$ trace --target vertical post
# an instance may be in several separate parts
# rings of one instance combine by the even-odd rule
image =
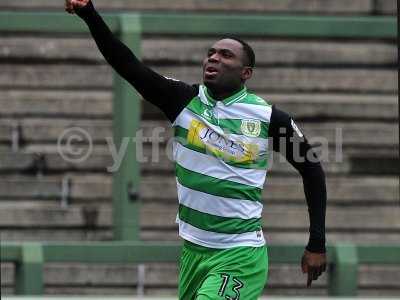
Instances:
[[[328,294],[332,296],[357,296],[358,276],[358,262],[357,249],[355,245],[349,244],[338,244],[333,247],[334,254],[333,257],[333,263],[331,266],[328,279],[329,283],[329,289]]]
[[[16,294],[21,295],[39,295],[43,294],[43,257],[42,246],[38,244],[22,244],[22,257],[21,261],[17,262],[16,267],[15,279],[16,285]]]
[[[115,240],[139,240],[139,201],[137,193],[139,184],[140,174],[139,165],[136,159],[136,145],[133,139],[139,127],[140,115],[140,98],[136,91],[122,78],[118,74],[114,73],[114,77],[113,122],[113,127],[114,143],[118,150],[123,149],[124,156],[118,170],[113,175],[113,227]],[[119,18],[119,39],[132,50],[138,58],[140,57],[141,27],[139,15],[121,15]],[[139,143],[142,141],[135,141]]]

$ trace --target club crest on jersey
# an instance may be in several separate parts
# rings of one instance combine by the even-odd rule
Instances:
[[[244,120],[242,120],[241,126],[241,130],[244,135],[251,137],[257,137],[260,135],[261,129],[261,122],[260,120],[246,119]]]
[[[206,118],[208,120],[212,119],[212,112],[208,109],[204,109],[203,113],[202,111],[202,116]]]

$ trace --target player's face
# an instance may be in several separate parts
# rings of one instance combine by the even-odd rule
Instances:
[[[216,94],[238,90],[244,82],[251,77],[252,71],[250,67],[244,65],[245,59],[245,54],[242,46],[238,41],[230,39],[223,39],[218,41],[209,49],[206,57],[203,62],[203,83]]]

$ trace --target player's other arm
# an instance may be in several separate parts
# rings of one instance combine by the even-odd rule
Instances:
[[[307,286],[310,286],[312,280],[316,280],[326,268],[325,229],[326,199],[327,199],[326,190],[325,175],[321,165],[307,140],[289,115],[273,106],[269,131],[269,135],[273,140],[273,150],[279,152],[286,157],[287,161],[298,170],[302,177],[305,195],[308,207],[310,224],[309,230],[310,234],[308,243],[305,250],[302,260],[302,267],[303,273],[308,273]]]
[[[131,50],[118,39],[111,31],[102,18],[95,9],[93,3],[89,0],[66,0],[65,5],[66,12],[75,13],[85,21],[100,51],[106,60],[118,74],[128,81],[144,98],[160,108],[172,122],[192,97],[197,93],[194,87],[183,82],[167,78],[155,72],[140,61]]]

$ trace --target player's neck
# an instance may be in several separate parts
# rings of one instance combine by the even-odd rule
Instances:
[[[224,90],[220,90],[209,88],[208,87],[208,91],[211,97],[216,100],[219,101],[221,101],[235,94],[241,90],[243,89],[244,85],[239,85],[241,86],[230,89]]]

